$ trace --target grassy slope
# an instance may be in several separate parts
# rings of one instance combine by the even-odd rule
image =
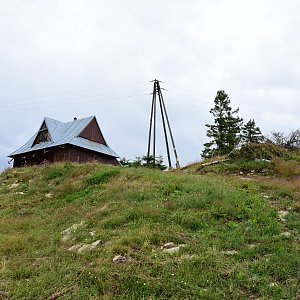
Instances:
[[[287,182],[281,179],[243,180],[236,177],[200,176],[141,169],[127,169],[93,164],[83,165],[65,164],[5,171],[0,176],[0,298],[15,299],[253,299],[295,299],[299,289],[299,278],[300,263],[299,240],[300,226],[299,181]],[[68,247],[78,243],[89,243],[99,239],[103,242],[98,249],[90,253],[78,254],[67,251]],[[85,225],[73,233],[74,240],[62,244],[60,232],[74,224],[85,220]],[[161,245],[171,241],[177,244],[185,244],[177,254],[172,255],[162,252]],[[123,264],[114,264],[111,259],[118,254],[130,256],[131,261]],[[279,220],[278,214],[279,210],[289,210],[285,223]],[[89,236],[91,231],[97,232],[94,237]],[[290,231],[290,236],[281,235]],[[227,251],[238,251],[230,255]]]

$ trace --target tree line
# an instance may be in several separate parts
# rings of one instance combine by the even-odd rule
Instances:
[[[225,155],[230,153],[238,147],[250,143],[271,143],[289,149],[300,149],[300,129],[295,130],[287,135],[285,133],[277,132],[273,132],[267,137],[262,134],[260,129],[256,124],[254,119],[250,119],[247,123],[243,123],[243,119],[238,116],[239,108],[235,109],[231,107],[230,99],[224,90],[219,90],[214,100],[214,107],[210,109],[210,113],[214,116],[214,123],[205,125],[207,128],[207,135],[210,139],[210,141],[204,144],[204,149],[202,153],[202,158],[207,158],[218,155]]]

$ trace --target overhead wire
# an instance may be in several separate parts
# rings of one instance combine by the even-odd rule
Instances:
[[[171,84],[167,82],[165,82],[166,85],[177,89],[183,90],[183,91],[198,95],[203,97],[207,97],[211,98],[211,96],[200,93],[199,92],[193,91],[189,89],[177,86],[178,85]]]
[[[27,102],[23,103],[19,103],[2,106],[0,104],[0,109],[4,109],[14,107],[32,105],[50,102],[61,101],[65,101],[69,100],[87,98],[104,96],[106,97],[110,95],[115,95],[119,94],[120,96],[123,94],[134,93],[147,91],[149,89],[135,89],[135,90],[111,92],[101,93],[86,95],[81,95],[64,98],[56,98],[40,99],[37,101]]]
[[[138,88],[127,90],[118,90],[110,91],[110,89],[120,86],[134,86],[142,84],[149,84],[149,82],[137,82],[133,83],[128,83],[118,84],[89,89],[84,89],[50,94],[31,97],[18,98],[14,100],[8,100],[4,102],[9,104],[5,105],[0,105],[0,113],[12,112],[32,109],[34,107],[61,105],[67,104],[82,103],[92,101],[119,100],[119,101],[125,98],[133,98],[131,97],[150,95],[151,91],[150,87],[144,88]],[[211,99],[209,96],[184,88],[165,82],[162,83],[166,85],[175,88],[166,90],[167,94],[167,99],[176,101],[192,107],[201,108],[195,101],[203,100],[204,98]],[[62,95],[75,94],[79,94],[85,92],[91,92],[94,91],[101,91],[103,92],[89,94],[77,95],[61,98]],[[24,102],[22,101],[34,100],[29,102]],[[149,94],[144,93],[145,91],[149,91]],[[202,97],[197,97],[197,95]]]
[[[110,89],[115,88],[119,86],[134,86],[142,84],[148,84],[148,82],[133,82],[129,83],[122,83],[113,85],[109,85],[100,87],[91,88],[87,89],[83,89],[68,91],[61,92],[48,94],[34,96],[17,98],[13,98],[4,100],[6,102],[12,102],[17,101],[30,100],[35,99],[53,97],[68,94],[73,94],[85,92],[101,90]],[[4,101],[2,100],[0,100],[0,103]]]
[[[64,101],[48,103],[39,103],[35,104],[35,108],[49,107],[56,106],[80,104],[88,102],[92,102],[97,101],[104,102],[113,100],[114,101],[120,101],[120,100],[124,101],[124,98],[131,98],[143,96],[148,96],[148,93],[136,93],[134,94],[128,95],[120,97],[120,95],[116,95],[104,98],[99,98],[99,95],[87,96],[83,96],[75,98],[69,98],[64,100]],[[5,113],[11,112],[22,111],[31,109],[31,107],[30,106],[25,106],[27,107],[13,109],[15,108],[5,110],[0,110],[0,114]]]

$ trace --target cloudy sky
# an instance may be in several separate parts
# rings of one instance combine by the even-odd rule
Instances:
[[[182,165],[199,160],[206,133],[205,124],[213,122],[209,110],[212,106],[217,90],[223,89],[229,94],[233,108],[240,107],[240,116],[247,120],[253,117],[265,135],[272,131],[289,132],[300,127],[299,117],[300,113],[300,65],[299,61],[300,45],[300,1],[296,0],[186,0],[155,0],[149,1],[127,0],[25,0],[0,0],[0,170],[8,166],[7,155],[24,144],[39,127],[44,116],[66,121],[95,114],[110,146],[122,157],[133,158],[146,152],[148,127],[151,101],[152,79],[156,78],[163,81],[164,95],[180,159]],[[160,134],[157,152],[165,156],[162,138]]]

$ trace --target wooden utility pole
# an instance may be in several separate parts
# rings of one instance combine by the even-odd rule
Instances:
[[[160,85],[160,81],[156,79],[152,81],[154,84],[153,88],[152,99],[150,119],[149,133],[148,142],[148,147],[147,156],[149,159],[151,150],[151,141],[153,142],[152,153],[155,160],[156,142],[156,113],[157,97],[158,99],[159,105],[162,121],[164,133],[166,148],[168,160],[169,169],[172,169],[171,157],[170,153],[169,142],[169,135],[170,137],[176,162],[176,168],[180,168],[179,161],[171,128],[168,116],[161,89]],[[152,128],[153,130],[153,138],[152,135]]]

